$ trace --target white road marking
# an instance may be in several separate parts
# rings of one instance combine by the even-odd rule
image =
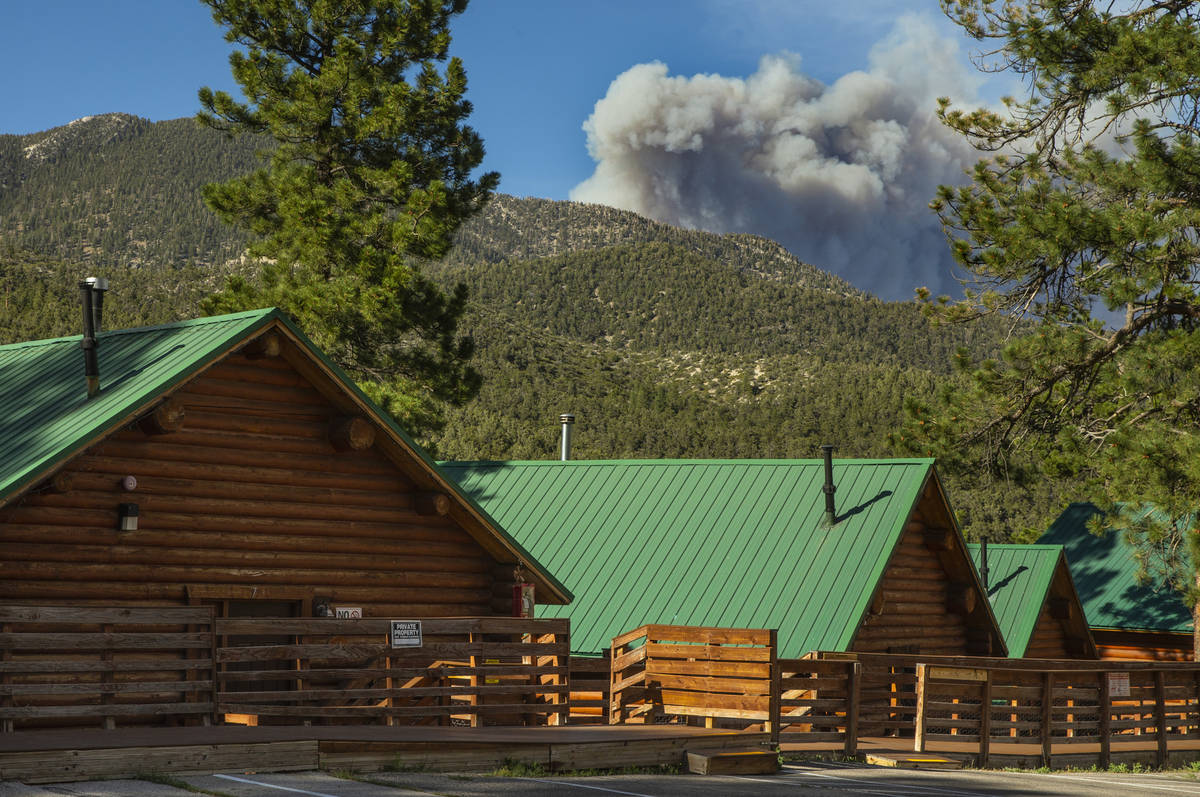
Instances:
[[[522,778],[522,780],[528,780],[536,782],[557,785],[600,791],[614,794],[627,795],[630,797],[653,797],[653,795],[647,795],[639,793],[623,791],[619,790],[570,782],[557,781],[535,778]]]
[[[215,774],[214,777],[233,781],[246,784],[255,785],[287,792],[309,795],[313,797],[339,797],[334,795],[272,784],[226,774]]]

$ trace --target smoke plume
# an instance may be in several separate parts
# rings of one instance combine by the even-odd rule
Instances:
[[[714,75],[670,76],[665,63],[638,64],[617,77],[584,125],[596,172],[571,192],[571,199],[628,209],[663,222],[717,232],[750,232],[776,239],[802,259],[833,272],[885,300],[910,299],[916,286],[927,286],[935,293],[959,293],[945,236],[928,205],[940,183],[963,183],[965,171],[980,155],[935,119],[936,97],[949,95],[962,107],[975,100],[978,80],[961,61],[956,43],[940,35],[928,21],[906,16],[870,53],[868,71],[850,72],[828,86],[803,74],[794,56],[764,56],[756,73],[745,79]]]

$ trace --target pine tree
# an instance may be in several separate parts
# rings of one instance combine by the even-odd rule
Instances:
[[[950,321],[997,315],[1012,318],[1017,334],[998,361],[976,361],[964,352],[959,356],[969,387],[945,392],[937,409],[913,401],[903,439],[909,448],[939,453],[962,470],[988,470],[1026,478],[1079,477],[1135,544],[1144,573],[1175,585],[1200,614],[1200,541],[1196,523],[1200,486],[1200,147],[1200,8],[1196,2],[1132,2],[1118,5],[1077,0],[1041,0],[1003,5],[984,0],[943,0],[943,8],[970,36],[994,49],[983,56],[988,66],[1017,73],[1030,91],[1023,99],[1006,99],[1002,110],[959,110],[941,101],[942,120],[992,155],[978,163],[967,187],[941,189],[932,206],[942,220],[958,262],[969,275],[966,301],[932,303],[935,313]]]
[[[261,266],[256,279],[233,278],[203,306],[210,314],[274,305],[289,313],[315,342],[362,384],[365,390],[415,434],[435,430],[442,421],[442,403],[460,404],[477,394],[481,378],[469,364],[474,342],[457,329],[467,296],[461,285],[447,295],[421,272],[419,261],[444,255],[459,224],[482,207],[499,181],[495,172],[471,177],[485,154],[480,137],[464,123],[470,113],[463,65],[448,55],[450,18],[466,10],[467,0],[205,0],[229,40],[246,48],[230,56],[231,69],[248,102],[239,103],[223,92],[201,89],[199,122],[232,134],[265,134],[275,141],[266,166],[250,175],[204,188],[205,202],[223,219],[259,236],[248,250]]]

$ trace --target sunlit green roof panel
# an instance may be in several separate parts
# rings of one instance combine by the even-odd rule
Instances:
[[[778,628],[783,656],[798,656],[810,650],[839,650],[848,647],[872,593],[932,470],[932,459],[913,460],[836,460],[834,466],[837,506],[837,524],[826,528],[823,463],[819,460],[669,460],[494,462],[443,462],[443,470],[576,595],[572,606],[538,607],[546,616],[569,616],[572,621],[572,648],[588,654],[607,649],[613,636],[647,623]]]

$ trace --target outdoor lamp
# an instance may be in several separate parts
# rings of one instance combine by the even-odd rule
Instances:
[[[118,507],[118,512],[119,522],[118,529],[121,531],[136,531],[138,527],[139,506],[135,503],[120,503]]]

